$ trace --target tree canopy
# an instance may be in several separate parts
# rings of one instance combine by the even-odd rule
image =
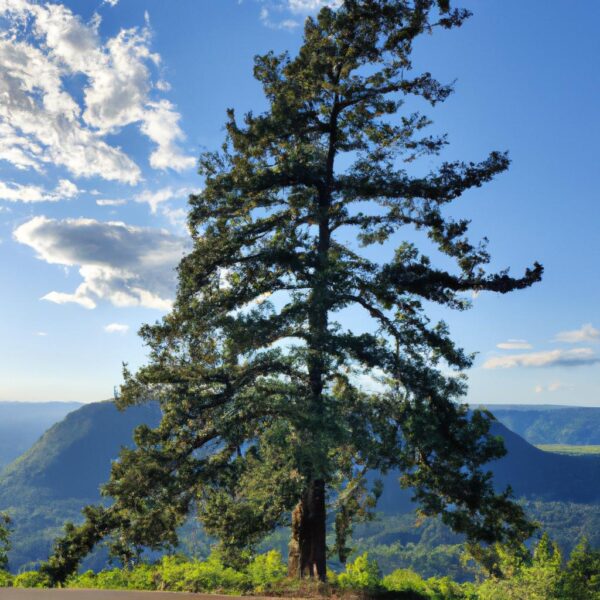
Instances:
[[[421,35],[461,26],[470,14],[444,0],[345,0],[338,9],[325,8],[305,23],[303,44],[295,57],[270,53],[256,57],[254,73],[263,88],[268,107],[262,114],[228,112],[223,148],[200,156],[203,192],[190,198],[189,226],[194,248],[180,263],[177,297],[171,312],[156,324],[143,326],[140,334],[150,350],[149,362],[135,373],[127,372],[117,403],[122,407],[146,401],[159,401],[164,418],[157,428],[142,427],[136,432],[136,449],[124,450],[104,491],[115,500],[110,510],[88,509],[87,524],[69,531],[46,568],[57,573],[73,567],[75,553],[110,532],[118,551],[176,542],[176,529],[190,511],[196,511],[207,532],[219,537],[224,555],[233,560],[278,526],[291,525],[289,573],[325,578],[327,513],[335,523],[335,551],[345,560],[353,521],[369,516],[380,490],[367,475],[398,468],[403,486],[411,488],[424,516],[441,515],[443,521],[471,541],[492,542],[526,538],[533,530],[508,490],[497,493],[485,465],[504,453],[502,441],[489,435],[490,414],[470,410],[462,403],[466,388],[464,373],[474,358],[455,345],[445,324],[431,322],[426,309],[433,304],[461,311],[470,307],[470,294],[488,291],[504,293],[530,286],[541,278],[542,268],[537,262],[520,277],[486,270],[490,259],[484,242],[468,240],[469,220],[451,218],[448,207],[467,191],[481,186],[509,167],[507,153],[494,151],[477,163],[437,158],[448,142],[445,136],[426,132],[432,121],[420,111],[446,100],[453,90],[427,72],[414,73],[411,60],[413,41]],[[417,160],[438,166],[427,172]]]

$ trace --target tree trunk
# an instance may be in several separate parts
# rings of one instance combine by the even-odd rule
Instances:
[[[288,576],[297,578],[308,577],[325,581],[326,577],[326,520],[325,497],[325,482],[321,480],[314,480],[311,484],[294,510],[292,514],[291,538],[289,546],[288,569]]]
[[[310,300],[309,328],[311,333],[309,345],[310,353],[308,368],[311,393],[311,413],[318,417],[317,422],[320,426],[324,415],[323,398],[325,367],[324,355],[328,337],[328,317],[329,309],[328,292],[329,284],[328,280],[329,256],[331,240],[330,215],[337,135],[337,120],[340,113],[337,94],[330,118],[329,147],[325,167],[326,175],[322,185],[318,190],[316,213],[318,220],[317,262]],[[326,528],[325,481],[322,473],[317,473],[316,478],[312,478],[300,501],[292,513],[292,529],[289,547],[288,574],[293,577],[308,577],[326,582]]]

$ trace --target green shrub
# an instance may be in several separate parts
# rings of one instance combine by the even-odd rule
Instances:
[[[255,591],[262,592],[271,588],[276,584],[282,581],[287,576],[287,568],[282,559],[281,553],[276,550],[271,550],[265,553],[257,555],[249,564],[246,569],[253,587]]]
[[[11,587],[13,584],[13,577],[9,572],[2,570],[0,570],[0,588],[7,587]]]
[[[73,575],[68,579],[66,583],[66,587],[73,588],[93,589],[97,587],[96,574],[91,570],[84,572],[84,573]]]
[[[144,563],[141,563],[129,571],[127,581],[129,590],[142,590],[151,591],[157,589],[158,577],[156,566]]]
[[[421,595],[425,598],[429,598],[428,588],[427,584],[419,574],[407,569],[398,569],[383,578],[382,584],[385,589],[389,591],[400,592],[413,592]]]
[[[130,570],[124,569],[116,569],[100,571],[97,575],[91,570],[72,577],[67,582],[67,587],[73,588],[127,590],[156,590],[156,567],[146,564],[140,564]]]
[[[50,586],[50,582],[47,576],[35,571],[26,571],[14,577],[13,586],[19,588],[42,588]]]
[[[159,565],[158,572],[158,589],[173,591],[238,593],[252,589],[250,579],[245,573],[241,573],[223,565],[219,555],[212,553],[205,562],[194,561],[190,562],[178,557],[164,557]]]
[[[119,590],[126,590],[129,588],[128,581],[128,574],[127,570],[115,568],[115,569],[99,571],[96,575],[96,589]]]
[[[346,570],[338,576],[337,580],[340,587],[344,589],[365,590],[376,590],[381,587],[381,575],[379,567],[375,560],[369,560],[368,553],[364,553],[356,558],[353,562],[349,562],[346,566]]]
[[[478,596],[475,584],[469,582],[461,584],[454,581],[449,577],[434,577],[426,580],[429,596],[433,600],[478,600]]]

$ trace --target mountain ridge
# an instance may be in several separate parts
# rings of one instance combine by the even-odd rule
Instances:
[[[73,402],[32,402],[0,401],[0,473],[9,464],[29,449],[42,434],[55,423],[65,417],[68,413],[81,407],[83,403]]]
[[[120,447],[132,445],[132,433],[135,427],[143,422],[151,426],[158,424],[160,413],[158,406],[152,404],[132,407],[120,413],[111,401],[83,405],[50,428],[25,454],[8,466],[0,476],[0,510],[8,510],[14,518],[14,549],[10,557],[13,567],[34,564],[47,556],[52,541],[61,531],[65,520],[79,520],[81,506],[100,501],[99,487],[109,476],[111,462],[117,458]],[[490,464],[499,489],[511,484],[517,496],[532,502],[570,502],[600,504],[600,457],[578,457],[558,455],[537,449],[499,422],[493,422],[492,433],[503,437],[509,451],[507,456]],[[404,514],[412,510],[410,490],[402,490],[397,483],[397,472],[385,475],[386,484],[377,510],[383,514],[392,515]]]

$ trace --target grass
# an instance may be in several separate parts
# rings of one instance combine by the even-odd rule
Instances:
[[[557,444],[545,444],[536,446],[543,451],[567,455],[600,455],[600,445],[579,445]]]

